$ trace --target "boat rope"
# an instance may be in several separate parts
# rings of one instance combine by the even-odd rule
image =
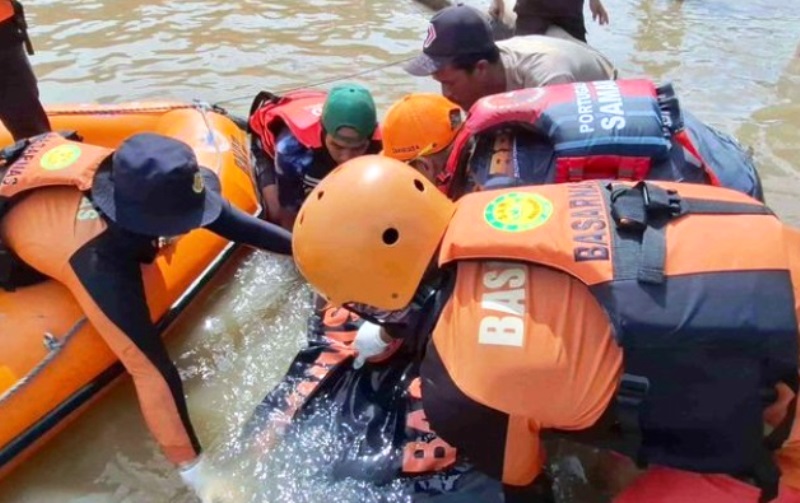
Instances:
[[[16,382],[13,386],[0,395],[0,406],[9,399],[16,393],[29,384],[46,368],[48,364],[60,354],[62,350],[74,335],[78,333],[87,322],[87,318],[83,317],[73,325],[61,339],[59,339],[47,331],[44,335],[44,344],[48,351],[47,355],[23,377]]]
[[[211,125],[207,116],[207,111],[219,111],[216,105],[213,106],[199,100],[194,100],[195,109],[199,112],[208,131],[208,136],[207,140],[213,145],[216,153],[216,168],[214,171],[217,173],[221,173],[223,161],[223,155],[219,143],[219,139],[214,128]]]
[[[48,110],[48,115],[52,117],[62,115],[112,115],[136,113],[162,113],[174,110],[196,108],[196,104],[182,103],[155,103],[151,104],[145,104],[138,106],[136,104],[122,105],[93,106],[90,108],[85,107],[65,108],[61,108],[55,107]]]
[[[405,58],[370,67],[362,71],[339,76],[323,80],[317,81],[295,87],[279,90],[274,93],[278,95],[301,89],[316,87],[336,82],[347,80],[402,64],[411,60],[416,56]],[[217,106],[247,99],[251,99],[255,94],[249,94],[218,101],[213,106]]]

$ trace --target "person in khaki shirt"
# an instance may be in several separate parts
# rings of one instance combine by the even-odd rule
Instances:
[[[616,74],[613,64],[602,54],[585,44],[575,41],[545,36],[533,35],[495,42],[487,17],[472,7],[459,5],[442,10],[431,19],[422,53],[404,66],[407,72],[416,76],[431,76],[441,84],[443,95],[466,110],[484,96],[520,89],[572,82],[583,82],[614,79]]]

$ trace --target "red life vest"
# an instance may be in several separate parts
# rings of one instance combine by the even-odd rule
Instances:
[[[586,83],[576,83],[521,90],[484,97],[474,105],[467,120],[455,140],[446,168],[437,181],[442,191],[449,192],[453,181],[464,177],[469,163],[471,140],[479,135],[506,126],[521,126],[544,138],[552,145],[555,157],[553,182],[558,183],[595,179],[641,180],[646,179],[654,160],[666,159],[675,142],[685,149],[685,157],[704,171],[713,185],[719,185],[718,177],[708,167],[682,127],[682,122],[674,93],[669,85],[656,89],[652,82],[645,80],[618,80]],[[496,173],[521,180],[522,184],[530,184],[519,173]],[[499,167],[508,163],[494,163]]]
[[[266,92],[258,93],[251,107],[249,122],[250,131],[259,138],[263,150],[271,159],[275,157],[277,135],[281,132],[282,127],[288,127],[292,134],[301,144],[310,149],[319,149],[322,145],[322,130],[321,117],[327,92],[307,89],[303,89],[289,92],[281,96]],[[380,128],[376,128],[372,141],[381,141]]]
[[[14,16],[14,9],[11,0],[0,0],[0,22],[4,21]]]
[[[309,148],[314,149],[321,147],[322,126],[320,120],[327,93],[323,91],[302,89],[294,91],[278,96],[271,93],[261,93],[257,96],[250,113],[249,124],[252,133],[258,136],[265,153],[271,157],[275,158],[276,138],[283,126],[287,127],[300,143]]]

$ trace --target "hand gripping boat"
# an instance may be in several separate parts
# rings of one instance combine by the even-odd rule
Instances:
[[[85,317],[67,289],[50,280],[10,292],[0,289],[0,477],[5,475],[54,435],[85,408],[123,372],[123,367]],[[88,143],[114,148],[131,135],[143,132],[154,132],[182,140],[193,148],[200,164],[214,170],[220,178],[223,196],[235,206],[253,215],[261,211],[252,172],[246,134],[224,115],[201,105],[174,103],[132,103],[119,105],[82,105],[49,109],[48,114],[54,131],[75,130]],[[201,228],[183,236],[178,242],[164,248],[155,262],[144,269],[144,282],[152,318],[162,333],[233,251],[233,244]],[[10,136],[0,125],[0,149],[12,143]]]

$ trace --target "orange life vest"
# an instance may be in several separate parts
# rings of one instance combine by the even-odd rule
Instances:
[[[444,238],[440,259],[442,265],[455,260],[476,259],[509,259],[536,263],[561,270],[592,286],[620,279],[619,270],[630,270],[630,266],[623,267],[617,262],[629,256],[620,254],[618,228],[612,214],[619,206],[610,202],[611,193],[601,181],[524,187],[509,190],[481,192],[464,196]],[[673,207],[663,208],[666,212],[679,211],[680,200],[686,205],[683,211],[692,211],[696,200],[716,201],[743,210],[753,208],[757,213],[738,215],[734,218],[715,214],[692,214],[671,220],[666,229],[668,248],[663,273],[669,276],[706,273],[712,271],[735,271],[744,267],[755,270],[788,269],[782,237],[783,224],[762,204],[737,191],[710,186],[669,182],[648,182],[640,187],[669,190]],[[709,237],[709,230],[714,224],[723,220],[726,228],[721,242],[714,243]],[[629,187],[630,183],[614,183],[615,187]]]
[[[467,260],[519,261],[557,269],[585,283],[608,316],[617,344],[623,349],[624,373],[617,397],[605,411],[612,419],[597,421],[608,430],[590,438],[640,461],[696,471],[751,475],[764,490],[775,491],[779,474],[768,451],[781,445],[781,439],[763,437],[764,392],[783,382],[797,390],[798,329],[791,270],[795,251],[787,244],[785,227],[764,205],[737,191],[709,186],[661,182],[615,183],[585,182],[480,192],[463,197],[443,240],[439,260],[442,265]],[[460,306],[458,320],[440,319],[433,340],[456,340],[444,334],[481,325],[481,309]],[[521,345],[532,322],[511,299],[508,309],[497,311],[520,319],[498,344]],[[460,295],[458,276],[450,303],[470,295]],[[787,414],[788,425],[777,434],[786,438],[794,413]],[[559,432],[577,438],[577,432]],[[551,292],[556,297],[570,292]]]
[[[61,185],[74,186],[83,192],[91,188],[94,176],[103,160],[113,153],[112,149],[68,140],[55,133],[48,133],[33,140],[18,157],[8,166],[0,168],[0,209],[4,208],[10,200],[24,192],[44,187]]]
[[[82,191],[90,190],[96,172],[100,165],[114,150],[68,140],[55,133],[48,133],[31,139],[23,140],[3,151],[0,157],[0,218],[2,218],[15,199],[34,189],[52,186],[73,186]],[[13,253],[5,247],[0,238],[0,288],[11,291],[18,287],[40,281],[42,277],[15,257]]]

